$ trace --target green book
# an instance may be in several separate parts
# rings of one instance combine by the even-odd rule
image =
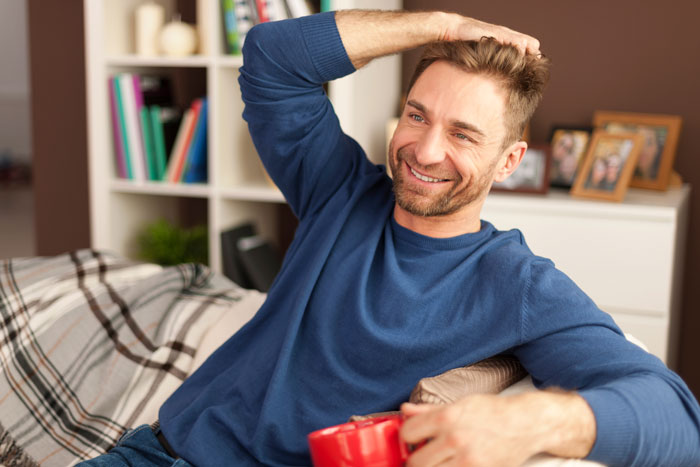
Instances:
[[[320,11],[323,12],[331,11],[332,9],[332,1],[330,0],[321,0],[320,5]]]
[[[140,111],[140,119],[144,143],[145,155],[147,170],[147,176],[148,180],[159,180],[156,176],[155,162],[156,158],[155,154],[155,150],[153,142],[153,132],[151,122],[150,123],[151,118],[147,107],[143,106]]]
[[[234,54],[236,55],[241,53],[240,46],[239,35],[235,10],[234,0],[222,0],[221,4],[223,15],[226,47],[229,54]]]
[[[122,130],[122,140],[125,153],[125,159],[128,179],[134,180],[132,179],[134,178],[131,160],[133,156],[130,151],[126,129],[125,115],[122,94],[120,88],[120,82],[119,75],[116,75],[112,80],[112,84],[114,88],[117,104],[120,126]]]
[[[166,152],[164,132],[161,117],[161,108],[157,104],[150,107],[151,126],[153,130],[153,138],[155,157],[155,170],[156,180],[164,180],[166,169]]]

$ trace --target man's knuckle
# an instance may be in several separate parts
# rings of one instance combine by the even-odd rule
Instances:
[[[465,444],[465,439],[460,433],[456,432],[452,432],[448,434],[447,433],[445,441],[448,446],[452,449],[457,449],[462,448]]]

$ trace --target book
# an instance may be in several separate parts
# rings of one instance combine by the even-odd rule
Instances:
[[[110,77],[108,80],[108,88],[113,137],[115,161],[116,162],[117,176],[120,178],[129,178],[129,176],[126,165],[123,143],[121,125],[119,115],[118,105],[114,85],[114,79]]]
[[[267,4],[265,0],[255,0],[255,6],[257,13],[259,23],[267,22],[271,21],[268,15]]]
[[[291,16],[286,6],[286,2],[283,0],[264,0],[266,3],[267,10],[269,21],[277,21],[287,19]]]
[[[130,161],[133,173],[133,179],[141,181],[146,180],[146,173],[145,158],[141,138],[141,132],[139,118],[136,109],[136,102],[134,94],[133,77],[130,73],[119,74],[118,80],[122,103],[124,110],[125,124]]]
[[[236,24],[238,35],[238,42],[239,50],[242,50],[246,34],[256,23],[257,19],[253,12],[254,8],[252,10],[249,0],[234,0]]]
[[[187,164],[187,158],[190,152],[190,149],[201,109],[202,103],[202,99],[196,99],[192,104],[190,108],[192,115],[185,130],[185,138],[183,146],[181,149],[181,154],[177,155],[177,163],[172,181],[176,183],[183,181],[184,170]]]
[[[161,107],[157,105],[153,105],[148,108],[148,114],[153,136],[153,143],[155,166],[155,180],[163,180],[166,167],[166,153],[165,136],[161,116]]]
[[[187,130],[190,126],[193,115],[192,109],[187,109],[180,123],[176,138],[174,143],[168,163],[165,180],[169,182],[175,182],[179,181],[175,176],[176,168],[179,163],[179,159],[184,156],[183,148],[185,144]]]
[[[221,0],[223,24],[224,28],[226,49],[227,53],[236,55],[241,53],[240,47],[238,30],[234,0]]]
[[[144,162],[145,172],[145,180],[153,180],[153,168],[152,148],[149,148],[150,138],[150,126],[144,110],[144,101],[141,86],[141,77],[136,74],[131,75],[133,87],[134,102],[136,111],[136,115],[138,119],[139,137]]]
[[[129,158],[134,180],[146,180],[146,161],[143,154],[143,148],[141,145],[141,130],[138,117],[136,113],[136,102],[134,98],[134,83],[131,74],[127,73],[119,74],[118,79],[122,105],[124,110],[124,118],[126,133],[126,140],[129,150]]]
[[[307,1],[305,0],[285,0],[290,11],[292,17],[296,18],[312,14],[312,10]]]
[[[155,145],[153,131],[153,127],[151,123],[150,112],[147,107],[142,107],[140,111],[140,120],[143,139],[144,148],[146,156],[147,176],[147,180],[158,180],[157,174],[156,163]]]
[[[261,23],[260,22],[260,16],[259,18],[256,2],[256,0],[245,0],[249,13],[249,15],[251,19],[253,25]]]
[[[325,12],[332,11],[332,1],[330,0],[321,0],[320,3],[320,10],[321,12]]]
[[[203,183],[207,181],[207,153],[208,121],[208,99],[202,98],[194,135],[186,161],[186,166],[182,180],[187,183]]]
[[[114,90],[116,100],[122,144],[124,155],[124,159],[128,178],[133,180],[134,176],[133,169],[131,160],[132,160],[129,147],[126,126],[126,121],[125,112],[121,90],[119,75],[117,75],[112,78],[112,86]]]
[[[240,259],[237,247],[237,243],[240,238],[253,237],[256,233],[253,224],[245,223],[220,233],[223,274],[243,288],[251,288],[252,286],[250,281]]]

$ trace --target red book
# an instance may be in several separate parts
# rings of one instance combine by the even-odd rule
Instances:
[[[270,21],[269,20],[269,16],[267,11],[266,0],[256,0],[256,4],[259,20],[261,23]]]
[[[196,128],[202,105],[202,99],[196,99],[191,106],[192,113],[193,115],[189,123],[189,126],[185,129],[186,133],[185,140],[180,153],[175,155],[177,158],[176,162],[177,164],[173,173],[172,182],[180,182],[182,179],[183,172],[186,162],[186,157],[189,152],[195,128]]]

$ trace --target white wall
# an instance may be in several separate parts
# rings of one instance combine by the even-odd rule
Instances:
[[[31,155],[31,132],[28,34],[27,19],[27,0],[0,0],[0,155],[8,150],[19,159],[30,163]]]

